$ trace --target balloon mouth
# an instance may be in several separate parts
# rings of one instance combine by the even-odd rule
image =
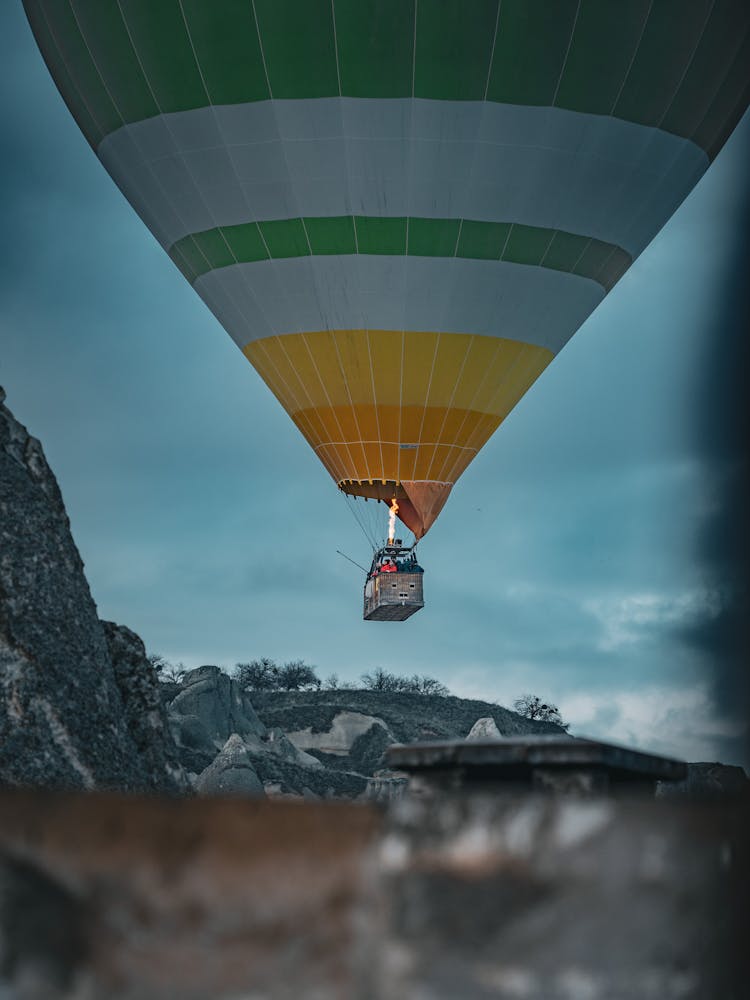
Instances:
[[[417,481],[371,480],[355,480],[347,479],[339,481],[338,486],[344,493],[385,502],[389,507],[395,498],[398,505],[397,516],[414,534],[417,539],[422,538],[434,523],[446,502],[452,488],[452,483],[427,480]]]

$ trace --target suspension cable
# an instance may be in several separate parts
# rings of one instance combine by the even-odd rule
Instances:
[[[370,527],[364,520],[363,512],[356,498],[344,493],[343,495],[348,508],[374,552],[378,549],[377,539]]]
[[[388,512],[383,510],[379,501],[372,500],[372,511],[364,505],[370,502],[364,498],[350,495],[342,492],[347,506],[360,529],[374,552],[381,548],[386,539],[384,531],[387,524]],[[416,537],[412,531],[402,524],[402,529],[407,532],[411,539],[409,547],[415,546],[417,541]]]

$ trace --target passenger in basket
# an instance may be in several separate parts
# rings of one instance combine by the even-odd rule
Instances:
[[[390,573],[397,572],[397,568],[395,564],[392,559],[388,558],[384,562],[381,568],[381,572],[386,573]]]

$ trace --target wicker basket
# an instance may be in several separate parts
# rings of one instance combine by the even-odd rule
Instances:
[[[364,619],[370,621],[404,621],[424,606],[423,591],[423,573],[397,573],[379,573],[366,581],[364,596]]]

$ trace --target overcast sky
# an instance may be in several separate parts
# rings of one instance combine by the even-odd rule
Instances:
[[[460,481],[439,521],[419,550],[426,572],[426,609],[402,626],[361,622],[361,573],[334,552],[338,548],[367,564],[369,547],[329,477],[280,406],[129,207],[85,142],[56,92],[30,34],[19,2],[0,10],[3,226],[0,310],[0,377],[13,412],[41,441],[60,483],[99,614],[135,629],[150,650],[190,666],[213,662],[226,667],[263,654],[281,661],[298,657],[351,681],[376,666],[437,676],[456,694],[509,704],[526,690],[554,700],[575,731],[697,760],[741,761],[747,691],[742,644],[747,629],[738,554],[748,538],[738,476],[742,459],[730,374],[745,371],[743,297],[750,120],[747,116],[692,195],[513,412]]]

